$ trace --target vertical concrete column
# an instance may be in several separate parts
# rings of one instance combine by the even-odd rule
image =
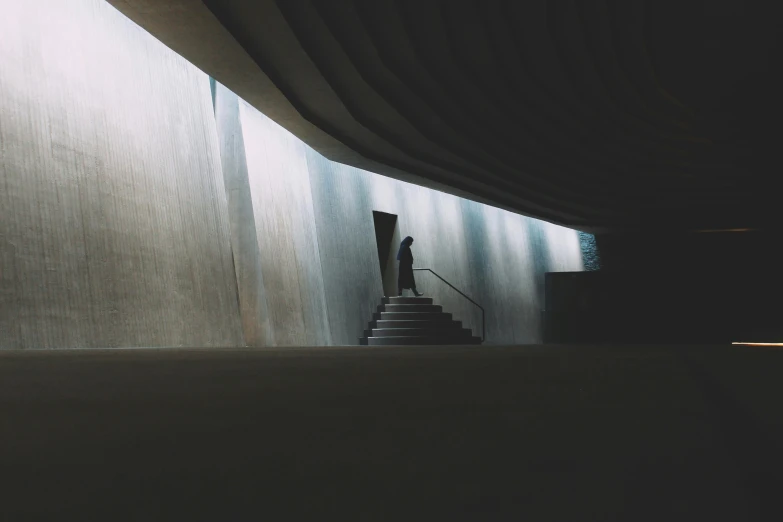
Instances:
[[[275,338],[268,309],[257,236],[256,223],[249,181],[245,147],[240,114],[238,97],[219,83],[213,82],[213,97],[223,176],[228,203],[228,213],[231,232],[231,241],[238,288],[240,313],[245,341],[248,346],[275,346]]]

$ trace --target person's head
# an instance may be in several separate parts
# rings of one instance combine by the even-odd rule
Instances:
[[[412,237],[408,236],[403,240],[402,244],[410,247],[413,244],[414,240]]]

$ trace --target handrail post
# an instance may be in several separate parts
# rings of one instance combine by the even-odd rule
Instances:
[[[461,291],[455,287],[438,274],[429,268],[413,268],[414,271],[428,271],[434,274],[438,278],[469,301],[480,309],[482,314],[482,334],[481,338],[483,343],[486,339],[485,311],[483,307],[477,303],[472,299]]]

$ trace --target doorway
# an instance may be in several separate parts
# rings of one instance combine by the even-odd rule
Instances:
[[[378,256],[384,296],[397,296],[397,287],[396,250],[395,246],[401,242],[398,224],[398,216],[396,215],[377,211],[373,211],[373,216],[377,246]]]

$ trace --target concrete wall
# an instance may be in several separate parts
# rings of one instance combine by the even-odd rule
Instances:
[[[384,293],[377,255],[372,210],[396,214],[401,235],[414,236],[415,266],[432,268],[486,307],[489,343],[540,342],[544,272],[581,270],[579,239],[574,231],[336,163],[327,160],[218,84],[211,92],[209,78],[100,0],[36,0],[6,4],[0,23],[0,333],[0,348],[179,346],[266,346],[355,344]],[[480,316],[476,308],[428,273],[419,273],[419,287],[479,334]]]
[[[542,341],[540,312],[543,307],[543,276],[545,272],[582,270],[580,243],[575,231],[329,161],[219,84],[216,91],[217,111],[239,104],[239,117],[231,127],[219,125],[219,133],[241,134],[254,218],[245,220],[239,226],[255,226],[257,243],[247,248],[258,248],[273,341],[274,345],[321,344],[355,344],[384,295],[372,216],[374,210],[397,215],[400,236],[413,235],[415,266],[431,268],[486,308],[487,340],[492,343],[531,343]],[[480,310],[429,273],[418,272],[418,287],[479,334],[481,329]],[[233,164],[243,164],[241,158],[229,160]],[[237,147],[230,154],[242,154]]]
[[[137,346],[234,346],[243,343],[229,237],[229,225],[208,77],[100,0],[35,0],[3,3],[0,28],[0,348],[120,347]]]

